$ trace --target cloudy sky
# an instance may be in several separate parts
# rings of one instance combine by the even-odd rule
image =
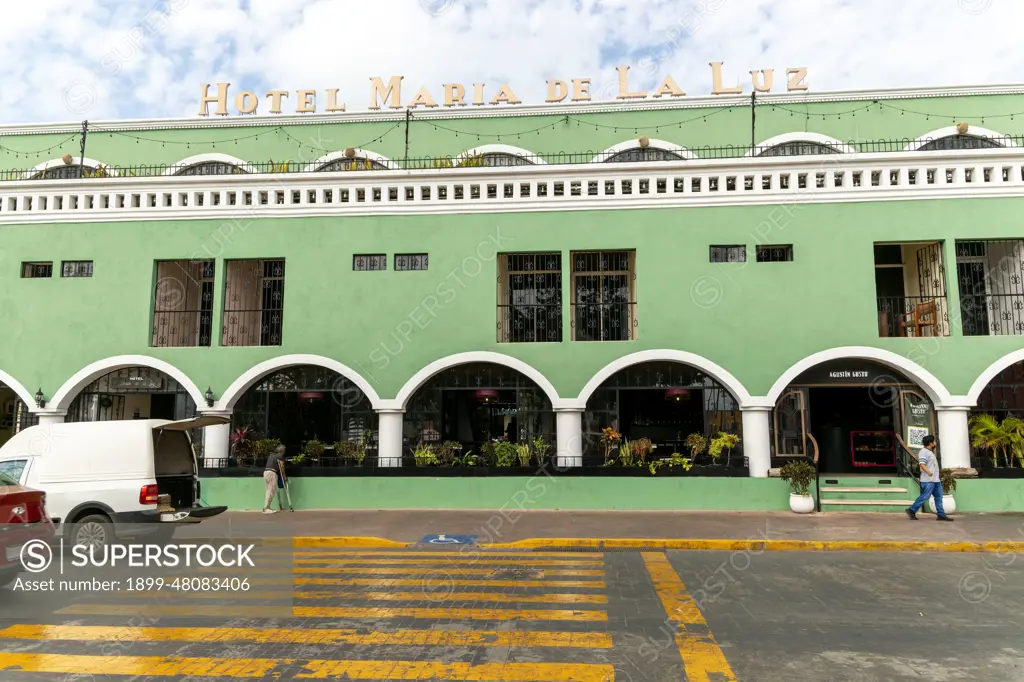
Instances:
[[[1024,81],[1024,51],[1018,50],[1024,7],[1022,0],[573,0],[7,0],[0,40],[0,121],[7,123],[196,115],[201,83],[227,81],[238,90],[339,88],[349,111],[369,108],[371,76],[406,76],[404,100],[424,84],[440,102],[444,83],[486,82],[488,100],[506,80],[525,103],[540,103],[546,97],[545,79],[591,77],[594,99],[612,99],[618,90],[615,66],[629,64],[637,87],[656,87],[667,73],[691,96],[711,92],[710,61],[723,61],[730,86],[741,79],[749,92],[750,69],[775,68],[776,91],[783,90],[786,67],[807,67],[812,91],[951,84],[1000,84]],[[283,111],[294,113],[294,91]]]

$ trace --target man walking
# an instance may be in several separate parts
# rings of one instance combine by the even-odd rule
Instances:
[[[265,502],[263,509],[263,514],[271,514],[277,511],[270,508],[276,493],[277,496],[279,509],[283,510],[283,504],[280,490],[278,486],[279,464],[284,457],[285,449],[284,445],[278,445],[268,458],[265,468],[264,475],[265,491],[266,489]]]
[[[943,493],[938,462],[934,453],[938,445],[937,439],[931,435],[927,435],[922,440],[923,447],[918,454],[918,460],[921,471],[920,481],[921,485],[921,493],[913,505],[905,510],[910,519],[917,520],[917,513],[929,497],[933,498],[938,521],[953,521],[945,513],[942,501]]]

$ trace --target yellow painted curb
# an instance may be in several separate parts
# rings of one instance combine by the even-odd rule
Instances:
[[[412,546],[416,543],[394,541],[381,538],[344,536],[332,537],[298,536],[291,539],[291,546],[303,548],[403,548]]]
[[[679,539],[583,538],[533,538],[505,543],[484,543],[464,546],[481,550],[519,550],[556,548],[666,550],[715,551],[857,551],[987,553],[1024,553],[1024,542],[918,541],[874,540],[835,540],[707,539],[693,538]],[[406,548],[416,546],[415,542],[402,542],[373,537],[343,536],[300,536],[291,538],[265,538],[261,543],[266,546],[287,546],[299,548],[363,548],[367,549]]]
[[[1024,542],[981,542],[959,541],[950,542],[874,540],[867,541],[851,540],[822,541],[808,540],[676,539],[605,539],[583,538],[534,538],[515,542],[478,545],[482,549],[527,549],[572,547],[596,549],[611,548],[625,548],[658,550],[765,551],[875,551],[898,552],[911,551],[977,553],[1024,552]]]

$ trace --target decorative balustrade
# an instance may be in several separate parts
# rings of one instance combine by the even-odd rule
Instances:
[[[263,216],[484,212],[751,204],[778,204],[981,196],[1010,196],[1024,194],[1024,148],[919,152],[868,153],[622,163],[556,164],[423,170],[351,171],[308,173],[79,178],[56,180],[20,180],[0,184],[0,223],[174,219],[179,218],[243,218]]]

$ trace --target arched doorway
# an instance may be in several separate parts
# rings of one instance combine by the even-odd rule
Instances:
[[[142,366],[137,366],[115,370],[101,376],[82,388],[70,403],[65,421],[72,422],[85,422],[148,419],[182,420],[196,416],[197,406],[188,390],[172,377],[158,369]]]
[[[378,419],[369,399],[352,381],[331,369],[315,365],[294,365],[267,373],[250,385],[233,405],[232,429],[247,427],[251,428],[250,440],[276,439],[286,446],[289,458],[303,453],[309,441],[319,441],[326,446],[325,459],[330,460],[341,442],[363,443],[372,449],[378,438]]]
[[[407,403],[403,423],[404,455],[408,456],[418,447],[426,446],[436,449],[443,443],[459,443],[463,457],[471,453],[485,458],[485,464],[494,465],[494,461],[488,461],[492,441],[504,439],[517,444],[532,444],[537,437],[543,438],[550,456],[555,450],[555,417],[549,397],[537,383],[518,371],[500,364],[477,362],[450,367],[435,374],[412,393]]]
[[[29,407],[14,389],[0,381],[0,446],[23,429],[38,423],[38,417],[30,412]]]
[[[900,472],[899,462],[903,451],[900,441],[913,450],[919,449],[924,436],[937,433],[934,405],[927,393],[903,373],[879,362],[858,358],[846,358],[826,361],[808,368],[793,379],[778,398],[773,412],[771,442],[776,467],[793,458],[810,457],[818,447],[820,473],[826,474],[880,474],[895,475]]]
[[[1006,419],[1024,419],[1024,359],[1005,367],[988,382],[977,395],[977,404],[971,411],[971,417],[986,415],[991,417],[993,422],[990,427],[983,425],[974,428],[983,428],[991,431],[986,435],[993,447],[974,447],[972,455],[972,466],[986,470],[995,469],[999,470],[1014,469],[1019,473],[1024,464],[1014,457],[1012,444],[1014,436],[1003,424]]]
[[[688,437],[696,433],[708,442],[722,432],[742,436],[742,422],[737,397],[711,376],[691,365],[669,361],[649,361],[632,365],[616,372],[600,384],[587,399],[583,420],[584,466],[603,466],[605,456],[600,445],[602,429],[611,428],[621,434],[623,440],[649,439],[656,448],[655,458],[667,457],[677,452],[690,457],[686,442]],[[737,468],[743,465],[742,440],[740,446],[722,458],[711,458],[706,447],[693,464],[719,464]]]

